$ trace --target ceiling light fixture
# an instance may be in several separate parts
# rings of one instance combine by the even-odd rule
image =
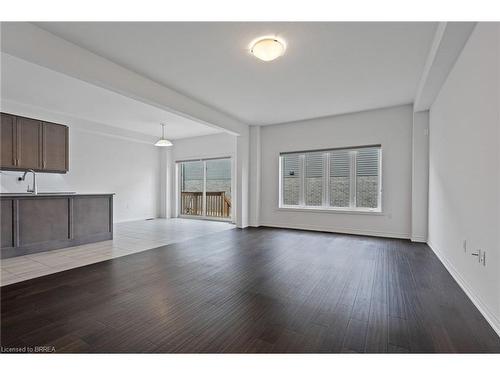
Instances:
[[[274,37],[265,37],[261,38],[251,43],[250,52],[256,57],[261,60],[266,61],[271,61],[276,59],[284,54],[286,48],[285,43],[281,41]]]
[[[167,140],[165,137],[165,124],[161,123],[160,125],[162,126],[162,135],[160,139],[155,143],[155,146],[160,147],[166,147],[171,146],[173,145],[171,141]]]

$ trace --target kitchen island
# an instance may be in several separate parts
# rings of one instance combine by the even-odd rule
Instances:
[[[40,193],[35,195],[26,193],[8,193],[0,194],[1,208],[1,258],[7,258],[95,242],[113,239],[113,193],[93,194],[69,193]]]

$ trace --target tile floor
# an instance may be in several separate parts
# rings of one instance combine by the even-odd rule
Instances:
[[[157,219],[153,220],[138,221],[114,224],[114,240],[105,241],[39,253],[1,260],[1,270],[0,285],[2,286],[41,276],[106,260],[131,254],[213,233],[234,228],[231,223],[202,220],[176,219]]]

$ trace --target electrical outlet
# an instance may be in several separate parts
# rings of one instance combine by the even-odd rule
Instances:
[[[463,249],[466,254],[467,251],[467,240],[463,240]]]

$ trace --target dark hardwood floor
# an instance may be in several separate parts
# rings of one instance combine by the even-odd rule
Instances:
[[[280,353],[385,352],[500,352],[500,340],[428,247],[408,241],[266,228],[240,230],[235,229],[11,285],[1,288],[1,344],[3,348],[47,346],[58,352],[276,352]]]

